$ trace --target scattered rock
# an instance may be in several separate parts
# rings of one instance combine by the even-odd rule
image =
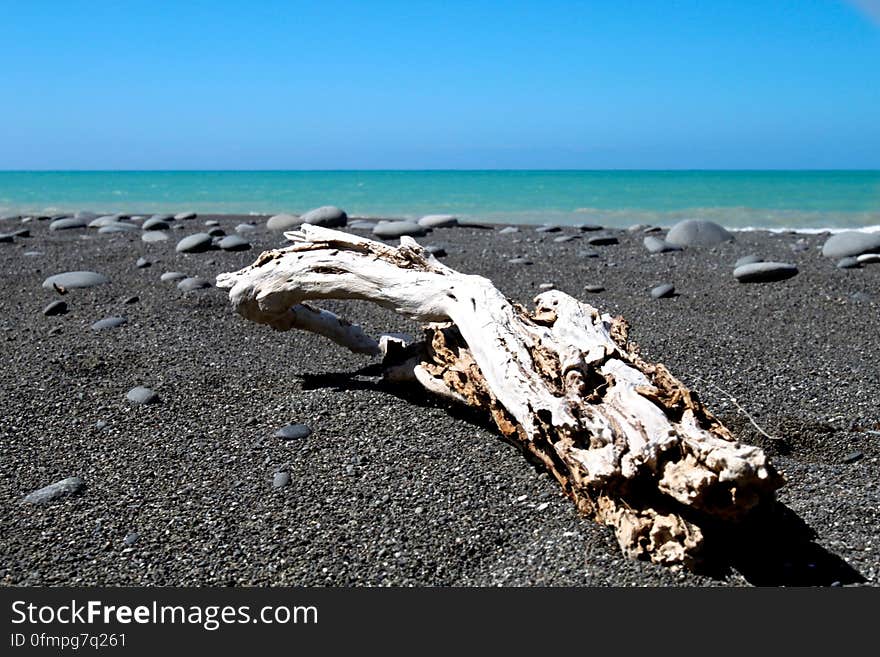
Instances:
[[[330,228],[343,227],[347,224],[347,214],[342,210],[334,206],[323,206],[307,212],[301,216],[302,223]]]
[[[154,404],[159,402],[159,396],[152,390],[148,388],[140,386],[138,386],[128,391],[126,398],[131,402],[137,405],[145,405]]]
[[[259,229],[256,225],[248,223],[242,223],[237,225],[236,225],[234,229],[236,233],[243,234],[247,234],[255,232]]]
[[[417,223],[426,228],[444,228],[456,226],[459,223],[457,217],[453,215],[443,214],[436,214],[434,215],[426,215],[419,219]]]
[[[577,227],[581,232],[595,232],[599,231],[604,230],[604,227],[599,225],[593,224],[586,223],[582,224],[578,224]]]
[[[588,244],[595,246],[601,246],[614,245],[619,243],[618,238],[612,235],[606,235],[596,235],[587,239]]]
[[[364,220],[356,220],[347,224],[347,228],[354,230],[362,230],[371,231],[378,223],[374,221]]]
[[[140,228],[137,226],[129,223],[113,222],[115,223],[110,223],[103,226],[98,229],[98,234],[107,234],[129,232],[139,232]]]
[[[127,318],[119,316],[115,316],[102,319],[93,323],[90,328],[95,331],[118,327],[127,323]]]
[[[847,231],[831,235],[822,246],[822,255],[829,258],[838,259],[851,256],[857,256],[871,252],[880,253],[880,232],[874,233],[869,233],[857,231]]]
[[[136,532],[130,532],[123,538],[123,544],[129,547],[133,546],[137,542],[139,538],[139,534]]]
[[[527,258],[521,257],[516,257],[508,260],[508,264],[521,265],[531,265],[534,263]]]
[[[658,254],[673,251],[681,251],[682,247],[670,244],[663,239],[653,236],[646,236],[643,240],[643,244],[648,251],[653,254]]]
[[[136,267],[141,269],[150,267],[152,264],[152,262],[141,256],[136,262]]]
[[[205,279],[197,277],[188,277],[181,280],[177,284],[177,288],[185,292],[208,288],[212,287],[211,282]]]
[[[850,452],[843,457],[843,463],[849,464],[854,463],[863,458],[864,454],[860,451],[854,451]]]
[[[237,235],[230,235],[222,238],[218,243],[219,248],[225,251],[242,251],[251,249],[251,243]]]
[[[212,236],[206,233],[196,233],[180,240],[176,246],[176,251],[182,253],[202,253],[212,248]]]
[[[71,217],[59,219],[52,221],[49,225],[49,229],[52,231],[86,228],[88,225],[90,220],[88,219]]]
[[[0,243],[13,243],[14,241],[14,235],[11,233],[2,233],[4,234],[0,234]]]
[[[269,217],[266,223],[266,228],[272,231],[280,232],[292,230],[299,227],[303,222],[301,218],[295,215],[283,213]]]
[[[272,485],[274,489],[281,489],[289,485],[290,481],[290,476],[288,472],[276,472],[273,476],[273,481]]]
[[[431,245],[426,247],[425,247],[427,252],[428,252],[435,257],[439,258],[447,256],[446,248],[438,245]]]
[[[675,292],[675,286],[672,284],[667,283],[656,286],[650,292],[652,298],[656,299],[667,298],[673,296]]]
[[[540,226],[535,229],[536,232],[541,233],[550,233],[559,232],[563,229],[557,225],[543,225],[545,226]]]
[[[134,304],[139,302],[139,298],[136,294],[132,296],[126,297],[126,298],[122,300],[122,304],[127,305],[129,305]]]
[[[57,274],[49,277],[43,281],[42,286],[44,289],[51,290],[57,286],[64,289],[83,288],[93,287],[99,285],[111,282],[106,276],[95,272],[87,271],[74,271]]]
[[[62,498],[79,494],[85,488],[85,483],[80,477],[69,477],[46,486],[30,493],[23,499],[23,503],[38,505],[47,504]]]
[[[380,223],[375,226],[372,231],[373,235],[382,239],[392,239],[404,236],[418,237],[426,235],[426,229],[418,224],[410,221],[388,221],[390,222]]]
[[[280,428],[275,432],[274,437],[279,438],[286,441],[303,439],[308,437],[312,433],[310,427],[304,424],[290,424]]]
[[[68,312],[68,304],[64,301],[55,301],[49,304],[43,309],[42,313],[47,316],[55,316],[65,314]]]
[[[91,221],[87,225],[87,227],[96,229],[100,228],[117,223],[120,220],[114,215],[106,215],[97,218]]]
[[[857,259],[860,264],[869,264],[880,263],[880,253],[870,253],[857,256]]]
[[[798,273],[798,268],[793,264],[774,262],[759,262],[750,264],[743,265],[734,269],[733,275],[740,283],[756,283],[773,282],[785,280],[794,276]]]
[[[226,232],[221,228],[217,227],[213,227],[207,233],[212,237],[222,237],[226,236]]]
[[[143,232],[141,236],[141,241],[148,243],[153,243],[165,241],[169,240],[169,233],[159,230],[151,231]]]
[[[560,235],[562,236],[555,237],[553,241],[556,243],[566,243],[577,239],[581,239],[579,235]]]
[[[682,221],[674,225],[669,231],[666,237],[666,242],[681,247],[708,247],[715,246],[734,239],[733,235],[721,226],[711,221],[697,220],[690,219]]]
[[[193,212],[182,212],[173,216],[174,220],[179,221],[192,220],[197,218],[197,213]]]
[[[187,274],[180,272],[164,272],[160,277],[161,282],[169,282],[178,281],[187,278],[188,276]]]
[[[509,226],[502,228],[499,232],[499,234],[506,234],[517,233],[519,232],[519,228],[515,226]]]
[[[168,230],[170,225],[165,221],[159,218],[154,217],[147,220],[140,226],[143,231]]]
[[[599,284],[588,284],[584,286],[584,290],[590,293],[600,293],[604,291],[605,287]]]

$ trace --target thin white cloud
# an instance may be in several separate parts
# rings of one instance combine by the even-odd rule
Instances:
[[[880,25],[880,0],[845,0],[846,3],[852,6],[875,24]]]

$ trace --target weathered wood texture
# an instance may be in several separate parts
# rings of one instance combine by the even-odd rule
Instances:
[[[385,356],[387,379],[417,381],[427,390],[487,411],[503,436],[546,467],[582,512],[613,527],[623,551],[631,556],[669,565],[695,565],[699,560],[707,524],[740,522],[759,504],[769,503],[784,481],[761,449],[736,442],[727,430],[664,365],[644,362],[627,339],[626,323],[554,289],[537,296],[532,311],[508,300],[487,278],[460,273],[441,264],[409,237],[394,247],[342,232],[307,225],[286,235],[295,243],[288,248],[263,252],[252,266],[218,276],[217,286],[228,289],[232,305],[243,317],[282,330],[296,328],[316,332],[356,352]],[[405,347],[397,337],[370,338],[357,326],[307,303],[322,299],[364,299],[427,324],[423,341]]]

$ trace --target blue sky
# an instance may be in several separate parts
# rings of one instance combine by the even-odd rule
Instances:
[[[880,0],[668,0],[572,2],[542,1],[335,1],[214,0],[209,2],[0,0],[0,168],[8,169],[685,168],[880,168]]]

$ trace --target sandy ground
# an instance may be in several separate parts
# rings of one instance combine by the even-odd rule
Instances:
[[[629,560],[620,553],[611,530],[579,516],[555,483],[480,422],[439,402],[384,387],[362,369],[370,362],[312,335],[275,332],[234,315],[221,289],[182,292],[159,276],[175,270],[209,279],[251,263],[262,250],[284,245],[284,237],[264,229],[264,217],[204,217],[176,223],[167,242],[145,244],[138,233],[97,234],[95,229],[48,231],[48,221],[4,222],[0,233],[27,226],[32,234],[1,245],[2,411],[0,418],[0,582],[6,585],[660,586],[877,585],[880,574],[880,265],[841,271],[818,253],[824,236],[738,232],[735,243],[650,256],[641,243],[644,235],[615,230],[618,245],[590,247],[576,228],[542,235],[529,227],[504,235],[497,228],[440,228],[419,241],[445,246],[448,266],[489,277],[512,298],[527,304],[545,282],[627,320],[645,358],[666,363],[743,441],[762,446],[788,478],[776,513],[764,530],[731,541],[724,559],[710,572],[699,575]],[[203,230],[206,219],[216,219],[228,234],[242,221],[257,222],[250,251],[177,254],[173,246],[181,237]],[[733,261],[749,253],[796,264],[801,273],[786,282],[744,285],[732,278]],[[395,315],[365,304],[327,304],[373,332],[416,329]],[[46,276],[70,270],[93,270],[109,276],[111,283],[62,295],[40,287]],[[82,494],[42,506],[21,504],[29,492],[71,475],[87,482]],[[154,389],[161,403],[137,407],[126,400],[126,391],[140,384]],[[283,441],[272,435],[291,421],[306,423],[313,431],[305,440]],[[654,300],[648,290],[663,281],[675,284],[678,297]],[[120,327],[93,332],[91,323],[117,314],[129,320]],[[54,299],[68,302],[69,313],[49,318],[41,312]],[[272,488],[276,472],[290,473],[287,487]],[[773,441],[758,432],[741,409],[748,412]],[[604,284],[605,292],[587,293],[585,284]],[[566,243],[554,241],[563,233],[580,236]],[[508,263],[514,257],[528,257],[532,265]],[[135,267],[142,255],[152,266]]]

